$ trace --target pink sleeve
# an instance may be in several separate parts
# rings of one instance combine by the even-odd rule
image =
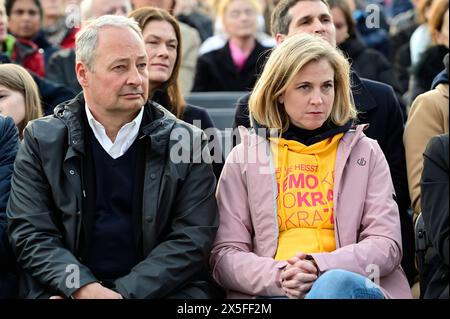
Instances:
[[[373,156],[371,163],[366,195],[357,239],[355,244],[346,245],[330,253],[311,254],[314,258],[321,272],[331,269],[340,268],[366,276],[373,275],[378,271],[380,278],[389,275],[399,267],[402,256],[402,250],[400,224],[398,208],[393,196],[394,190],[387,162],[378,144],[373,141]]]
[[[211,255],[210,262],[214,279],[227,290],[235,291],[255,296],[280,296],[284,295],[279,283],[280,268],[285,266],[287,262],[278,262],[270,257],[260,257],[253,252],[252,235],[254,233],[251,215],[251,207],[249,206],[245,173],[240,168],[246,164],[241,164],[237,161],[239,149],[242,149],[242,144],[233,149],[228,158],[221,175],[216,193],[219,208],[220,224]]]

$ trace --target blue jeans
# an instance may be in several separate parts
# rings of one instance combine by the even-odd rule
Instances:
[[[364,276],[349,271],[338,269],[334,269],[325,272],[325,273],[318,277],[308,294],[305,297],[305,299],[384,299],[384,295],[379,287]]]

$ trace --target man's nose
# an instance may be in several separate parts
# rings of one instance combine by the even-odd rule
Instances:
[[[317,34],[323,34],[325,31],[325,27],[323,23],[318,19],[317,19],[315,20],[314,21],[312,27],[313,28],[313,32]]]
[[[142,85],[144,81],[144,77],[143,75],[137,67],[138,66],[135,66],[130,68],[127,84],[131,85],[135,85],[137,86]]]

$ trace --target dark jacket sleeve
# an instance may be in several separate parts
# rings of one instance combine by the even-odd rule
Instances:
[[[386,95],[389,114],[386,116],[387,122],[387,133],[389,137],[384,140],[383,151],[388,162],[396,195],[396,201],[398,205],[401,225],[403,253],[402,266],[407,276],[410,285],[412,285],[416,274],[416,270],[414,262],[415,255],[414,240],[414,228],[412,219],[409,214],[408,211],[411,204],[409,195],[409,191],[407,178],[405,153],[403,141],[404,128],[402,111],[398,101],[392,88],[389,88],[391,93]]]
[[[385,92],[386,102],[388,106],[388,113],[386,117],[387,121],[386,125],[388,138],[386,138],[382,149],[388,162],[397,198],[397,202],[400,210],[407,210],[410,205],[409,191],[408,189],[406,169],[406,161],[403,141],[404,125],[403,117],[399,103],[392,88],[390,86],[389,92]]]
[[[172,206],[170,219],[167,227],[168,231],[163,237],[158,245],[154,247],[144,260],[134,267],[130,274],[115,281],[116,290],[126,298],[136,298],[140,299],[155,298],[164,298],[177,293],[187,283],[194,281],[206,264],[219,223],[215,193],[216,182],[211,165],[195,158],[190,164],[184,180],[178,189]],[[205,148],[207,142],[205,137],[201,145]],[[206,147],[205,153],[209,153]]]
[[[7,209],[9,238],[22,270],[30,275],[41,285],[47,288],[47,295],[56,294],[69,297],[78,287],[72,284],[69,275],[74,275],[76,270],[79,270],[79,288],[88,283],[96,281],[89,269],[80,263],[70,251],[64,247],[62,240],[61,225],[61,216],[58,216],[53,204],[51,190],[44,174],[40,157],[41,150],[38,139],[33,135],[34,123],[26,127],[24,134],[24,139],[17,154],[11,185],[11,193]]]
[[[208,140],[209,144],[210,154],[213,160],[212,164],[213,166],[213,170],[217,180],[220,178],[221,173],[223,166],[224,160],[222,152],[222,147],[220,147],[221,140],[219,131],[215,127],[213,121],[205,109],[201,109],[202,126],[201,129],[204,130],[208,130]],[[214,132],[210,132],[213,128]],[[225,147],[225,145],[222,146]]]
[[[408,212],[410,205],[410,201],[406,170],[406,163],[404,146],[403,142],[404,124],[402,112],[394,92],[393,88],[385,84],[380,83],[364,79],[363,82],[366,88],[372,95],[376,102],[377,107],[375,112],[371,110],[368,111],[366,120],[372,125],[366,130],[368,136],[377,140],[385,156],[388,163],[396,196],[396,201],[398,205],[401,225],[403,252],[402,266],[408,278],[410,285],[413,284],[416,273],[416,269],[414,263],[414,231],[412,219]],[[364,119],[365,113],[359,115]]]
[[[234,118],[233,127],[234,129],[238,127],[239,126],[243,126],[247,128],[250,128],[249,110],[248,105],[249,100],[250,96],[250,93],[240,98],[239,99],[236,103],[235,117]]]
[[[7,264],[11,259],[9,244],[6,231],[7,222],[6,221],[6,207],[10,192],[10,181],[13,169],[14,160],[16,156],[18,145],[18,131],[12,119],[8,117],[6,118],[0,115],[0,269],[5,269],[9,268]]]
[[[432,137],[431,138],[424,153],[424,166],[421,181],[421,200],[422,214],[432,243],[440,257],[447,266],[449,265],[449,203],[448,199],[449,189],[449,134]]]

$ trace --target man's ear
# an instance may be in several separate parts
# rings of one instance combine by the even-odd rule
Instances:
[[[77,79],[81,87],[87,87],[89,86],[88,75],[89,71],[86,65],[82,62],[76,62],[76,66],[75,67]]]
[[[275,39],[278,46],[279,45],[286,39],[286,35],[278,33],[275,35]]]

